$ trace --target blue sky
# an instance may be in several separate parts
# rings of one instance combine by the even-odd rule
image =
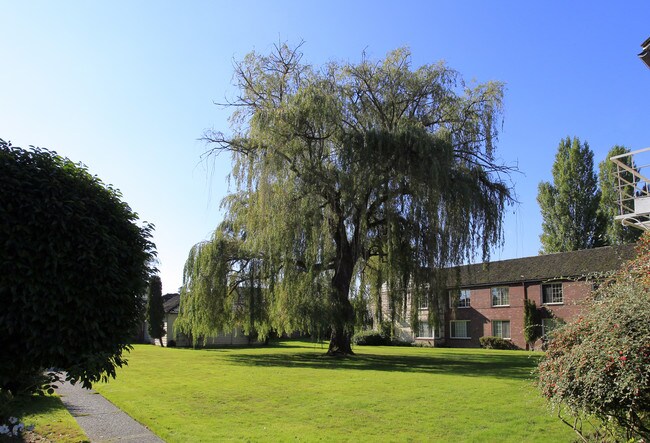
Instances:
[[[493,252],[493,260],[538,254],[541,218],[536,200],[538,182],[549,179],[559,139],[570,135],[588,141],[599,163],[613,145],[620,144],[635,150],[650,146],[650,71],[637,57],[641,44],[650,34],[650,2],[561,1],[513,2],[458,1],[440,2],[335,1],[321,2],[295,1],[113,1],[109,2],[0,0],[0,137],[17,146],[44,146],[87,166],[90,171],[122,191],[125,200],[143,219],[154,223],[164,292],[176,291],[182,283],[182,267],[191,246],[208,237],[222,218],[218,203],[228,190],[225,178],[230,169],[230,158],[223,155],[207,163],[200,160],[206,146],[197,140],[208,127],[228,132],[228,111],[212,104],[232,95],[232,61],[253,50],[267,53],[277,41],[304,42],[305,61],[318,65],[330,60],[359,61],[363,50],[377,60],[396,47],[410,46],[415,66],[444,60],[468,81],[500,80],[506,83],[505,113],[497,154],[506,164],[517,165],[521,173],[512,176],[520,204],[506,213],[505,246]]]

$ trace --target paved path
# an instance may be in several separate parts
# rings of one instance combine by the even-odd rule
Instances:
[[[148,429],[111,403],[95,391],[84,389],[79,385],[74,386],[69,383],[65,383],[56,390],[61,397],[63,403],[85,432],[91,442],[114,442],[118,441],[146,443],[165,443]]]

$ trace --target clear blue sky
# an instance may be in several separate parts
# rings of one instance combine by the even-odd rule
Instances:
[[[182,267],[191,245],[208,238],[222,217],[218,205],[228,189],[225,178],[230,168],[230,157],[222,156],[210,163],[200,161],[205,145],[197,140],[207,127],[227,131],[229,112],[212,104],[232,95],[232,59],[240,59],[252,49],[266,53],[277,41],[304,42],[305,60],[318,65],[330,60],[358,61],[363,50],[376,59],[398,46],[410,46],[415,66],[444,59],[449,66],[461,72],[466,80],[500,80],[507,84],[504,122],[497,149],[504,163],[517,165],[522,173],[512,176],[520,203],[506,214],[506,246],[493,252],[493,260],[538,254],[541,218],[536,200],[538,182],[550,179],[553,160],[560,138],[576,135],[589,143],[599,163],[613,144],[621,144],[636,150],[650,145],[650,71],[637,57],[641,44],[650,34],[650,1],[546,1],[542,2],[428,1],[415,2],[361,1],[174,1],[0,1],[0,137],[16,145],[46,147],[88,166],[90,171],[122,191],[125,199],[143,219],[154,223],[164,292],[177,291],[182,282]]]

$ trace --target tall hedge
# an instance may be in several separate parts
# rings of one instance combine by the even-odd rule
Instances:
[[[524,337],[527,344],[532,348],[534,348],[534,344],[542,335],[541,320],[541,316],[536,304],[533,300],[527,299],[524,302]]]
[[[115,369],[125,364],[124,351],[128,350],[143,313],[142,297],[145,292],[155,252],[151,237],[153,226],[146,223],[139,226],[137,214],[122,200],[120,192],[89,173],[86,168],[45,149],[22,149],[0,139],[0,350],[2,354],[0,368],[0,389],[16,392],[28,387],[30,375],[37,374],[44,368],[55,368],[67,371],[69,379],[89,387],[92,382],[115,376]]]
[[[161,346],[163,346],[162,338],[165,334],[164,321],[165,314],[162,296],[162,285],[160,277],[155,275],[150,278],[148,289],[147,306],[147,316],[148,332],[151,337],[159,340]]]

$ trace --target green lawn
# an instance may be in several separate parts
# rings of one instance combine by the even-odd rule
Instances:
[[[90,441],[75,420],[65,407],[58,396],[35,396],[25,397],[12,401],[9,407],[9,414],[18,418],[26,426],[35,425],[34,431],[27,434],[26,441],[50,441],[60,443],[80,443]],[[0,436],[0,442],[16,442],[16,439],[4,438]],[[38,440],[38,436],[47,440]]]
[[[129,366],[119,371],[117,380],[94,386],[99,392],[169,442],[238,440],[299,441],[569,441],[574,439],[574,433],[550,413],[532,383],[531,371],[540,355],[521,351],[505,351],[399,347],[356,347],[357,357],[337,359],[323,356],[326,348],[311,343],[287,341],[274,346],[258,348],[197,350],[136,346],[129,359]]]

